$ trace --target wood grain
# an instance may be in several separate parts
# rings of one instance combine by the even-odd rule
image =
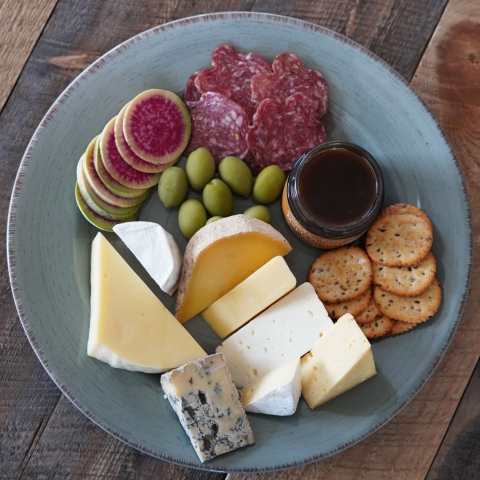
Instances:
[[[3,107],[9,95],[50,15],[58,0],[37,0],[33,2],[29,0],[3,0],[0,4],[0,53],[0,80],[0,112]]]
[[[36,126],[49,106],[70,81],[93,60],[117,44],[139,32],[170,20],[213,11],[252,10],[290,15],[323,25],[346,35],[370,48],[408,79],[413,73],[443,10],[447,0],[426,0],[420,4],[415,0],[376,0],[367,2],[354,0],[240,1],[205,1],[143,0],[134,4],[126,0],[103,2],[99,0],[60,0],[0,116],[0,179],[3,187],[0,192],[0,203],[2,207],[0,259],[0,300],[4,314],[0,316],[0,363],[9,367],[0,369],[0,450],[1,478],[222,478],[216,474],[206,474],[173,466],[145,456],[107,435],[88,420],[64,398],[42,369],[21,330],[12,305],[5,263],[4,229],[11,186],[23,152]],[[418,398],[394,421],[371,438],[351,449],[326,461],[299,469],[267,476],[271,478],[303,477],[312,478],[357,478],[362,473],[372,478],[422,478],[438,445],[451,417],[450,405],[456,405],[461,397],[463,381],[471,372],[461,364],[465,357],[453,355],[446,371],[429,382]],[[460,370],[460,386],[456,377],[447,371],[454,362]],[[436,405],[435,415],[428,415],[431,403]],[[454,385],[452,391],[446,383]],[[14,138],[15,142],[4,140]]]
[[[462,364],[469,370],[477,367],[428,475],[427,479],[442,478],[477,478],[480,470],[479,425],[480,411],[477,404],[480,394],[480,365],[478,361],[480,350],[480,299],[478,293],[480,289],[480,264],[478,255],[480,242],[480,16],[477,0],[452,0],[446,9],[412,83],[436,115],[451,141],[465,175],[472,211],[472,219],[476,257],[473,267],[471,288],[463,319],[450,349],[453,355],[463,358]],[[467,385],[469,378],[466,374],[462,384]]]

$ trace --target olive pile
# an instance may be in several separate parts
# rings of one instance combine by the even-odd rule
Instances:
[[[208,149],[200,148],[190,154],[187,161],[185,170],[178,167],[169,167],[162,173],[158,186],[158,195],[163,205],[167,208],[180,206],[178,217],[179,226],[182,233],[187,239],[191,238],[199,229],[208,224],[232,214],[234,205],[234,198],[233,193],[246,197],[253,196],[254,201],[260,204],[248,208],[243,214],[262,220],[270,224],[270,212],[264,204],[270,203],[277,199],[281,193],[285,182],[285,174],[278,166],[272,165],[263,169],[254,181],[252,174],[247,164],[237,157],[227,156],[220,163],[218,167],[219,178],[215,178],[216,169],[214,160]],[[201,191],[203,203],[195,199],[186,199],[190,185],[194,190]]]

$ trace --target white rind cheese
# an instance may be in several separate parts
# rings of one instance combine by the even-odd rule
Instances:
[[[219,337],[225,338],[295,288],[296,280],[282,256],[277,256],[268,262],[229,292],[222,297],[201,313],[202,318],[206,321]]]
[[[281,416],[287,416],[295,413],[301,392],[300,358],[293,360],[271,372],[254,384],[241,390],[241,399],[245,409],[247,412],[258,413]]]
[[[224,354],[235,384],[241,388],[252,384],[273,370],[296,358],[300,357],[309,351],[322,336],[331,328],[333,324],[312,285],[307,282],[303,284],[284,297],[224,341],[216,350]]]
[[[336,323],[333,328],[324,335],[316,344],[311,351],[301,359],[301,371],[302,393],[310,408],[315,408],[354,387],[377,374],[370,344],[352,315],[345,313]]]
[[[192,362],[161,376],[161,385],[168,400],[174,409],[198,456],[202,462],[244,446],[254,443],[254,436],[227,367],[223,355],[215,354]]]
[[[88,355],[105,362],[116,368],[153,373],[164,372],[206,355],[203,349],[157,298],[101,233],[98,233],[92,244],[91,267],[91,317],[87,351]]]
[[[164,292],[169,295],[173,295],[177,289],[179,283],[183,260],[183,256],[172,235],[166,231],[163,227],[153,222],[137,221],[121,223],[113,227],[114,231],[137,258],[142,265]]]

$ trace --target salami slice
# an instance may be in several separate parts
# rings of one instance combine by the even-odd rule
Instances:
[[[199,100],[201,96],[201,94],[197,87],[195,83],[195,81],[199,72],[195,72],[194,74],[190,76],[187,82],[184,93],[184,99],[183,97],[184,102],[191,101],[195,101],[195,102]]]
[[[204,93],[209,92],[216,92],[221,94],[242,106],[251,120],[255,111],[255,104],[251,96],[251,90],[250,86],[253,76],[260,73],[266,74],[271,73],[270,65],[263,59],[259,55],[251,53],[246,54],[239,53],[232,45],[221,45],[214,50],[212,54],[212,68],[199,71],[195,81],[196,85],[200,92]]]
[[[251,126],[247,135],[247,144],[254,157],[257,164],[261,169],[273,164],[278,165],[283,171],[288,172],[299,157],[315,146],[322,144],[326,141],[326,134],[322,123],[314,117],[318,102],[303,93],[296,93],[287,99],[285,106],[273,99],[263,100],[258,107]]]
[[[312,98],[317,102],[316,109],[316,116],[319,120],[326,113],[328,105],[328,87],[323,77],[318,71],[307,69],[301,60],[296,54],[288,52],[284,52],[277,55],[272,65],[273,73],[259,73],[254,76],[251,83],[252,97],[257,104],[268,98],[273,99],[280,103],[285,104],[287,98],[296,93],[303,92]]]
[[[246,141],[246,136],[249,126],[249,121],[245,110],[238,104],[218,93],[209,92],[203,94],[198,102],[186,102],[192,121],[192,132],[187,148],[188,153],[204,146],[213,156],[217,164],[225,157],[231,155],[244,159],[249,151]]]

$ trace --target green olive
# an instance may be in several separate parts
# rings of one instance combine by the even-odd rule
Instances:
[[[214,178],[215,172],[215,162],[213,157],[209,151],[205,147],[200,147],[189,155],[186,165],[186,172],[189,182],[193,189],[200,191]]]
[[[178,221],[181,232],[188,240],[201,228],[206,225],[207,215],[204,205],[199,201],[195,199],[189,199],[182,203],[178,215]]]
[[[224,218],[225,217],[219,216],[215,216],[211,217],[211,218],[207,220],[206,225],[208,225]]]
[[[257,177],[253,187],[253,199],[257,202],[263,204],[271,203],[279,197],[282,191],[285,181],[285,173],[276,165],[270,165],[262,170]]]
[[[174,207],[180,205],[187,195],[188,189],[188,183],[186,174],[184,170],[178,167],[173,166],[167,168],[160,177],[158,185],[158,195],[163,205],[167,208]]]
[[[230,215],[233,210],[233,196],[227,185],[221,179],[214,179],[207,184],[203,190],[203,201],[206,208],[210,215],[215,216],[220,216],[225,217]]]
[[[218,168],[221,179],[223,180],[234,193],[247,197],[250,195],[253,184],[253,178],[250,169],[245,162],[238,158],[233,156],[226,156],[220,163]]]
[[[271,220],[271,217],[269,209],[265,206],[261,205],[256,205],[247,209],[243,214],[260,220],[270,224]]]

